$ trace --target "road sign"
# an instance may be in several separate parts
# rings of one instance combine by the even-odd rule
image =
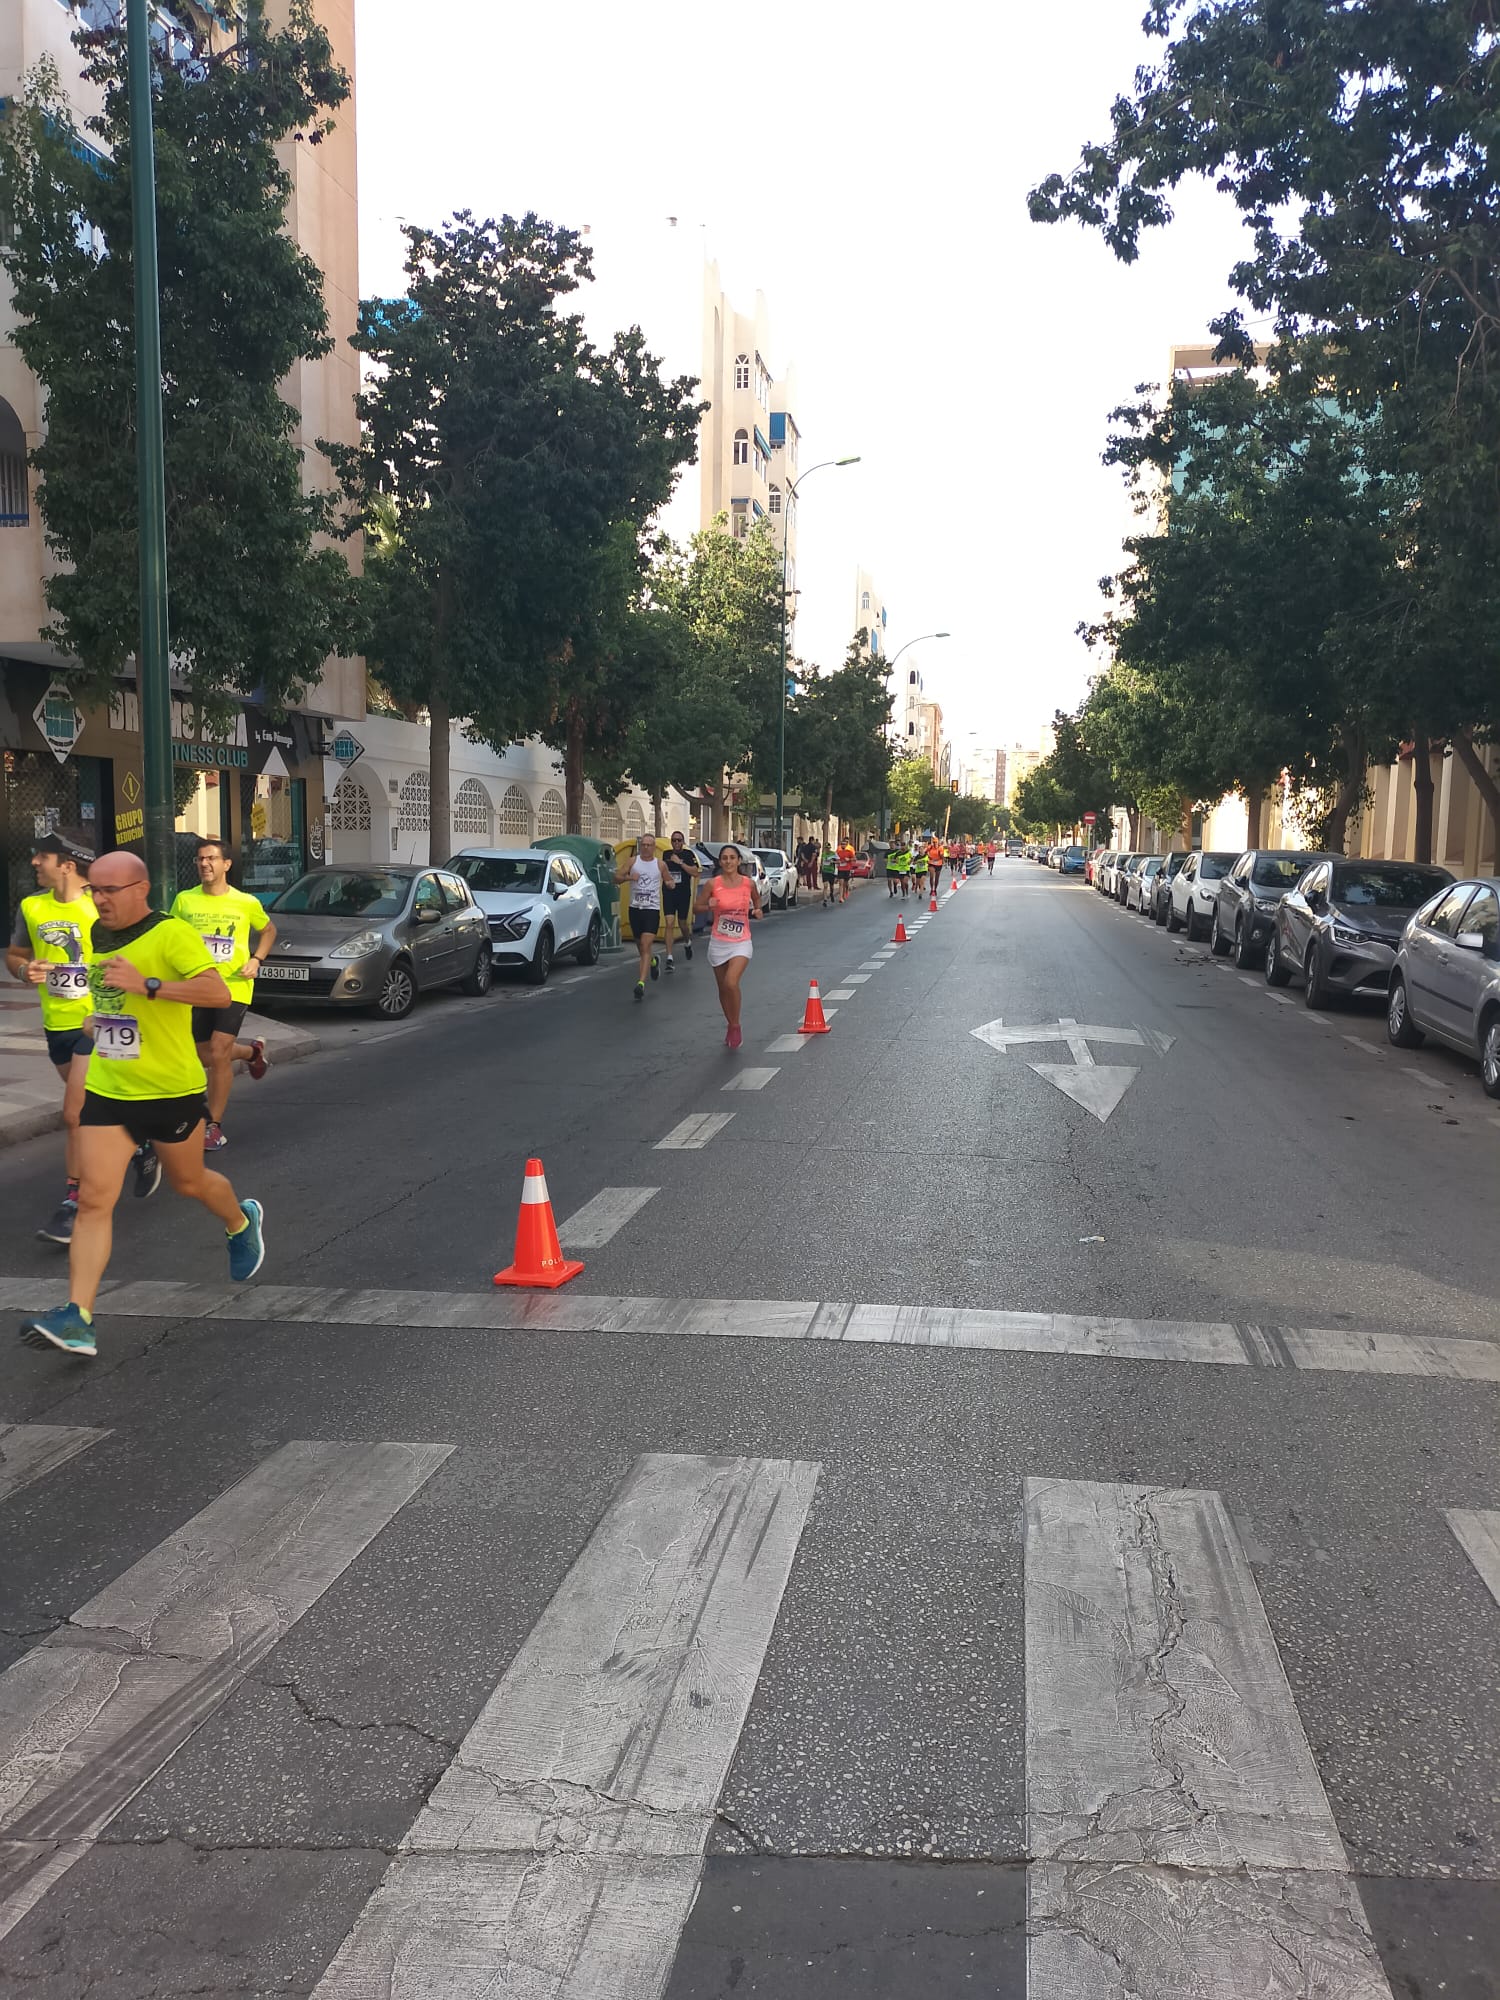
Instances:
[[[67,686],[55,680],[47,689],[33,713],[33,718],[45,742],[59,764],[65,762],[83,731],[85,719]]]
[[[334,760],[342,767],[349,768],[364,755],[364,745],[347,729],[342,729],[335,737],[329,750]]]
[[[1091,826],[1096,823],[1097,814],[1093,811],[1087,811],[1083,816],[1083,824]]]
[[[1088,1043],[1154,1049],[1159,1056],[1168,1053],[1174,1038],[1152,1029],[1081,1024],[1068,1017],[1060,1017],[1056,1023],[1027,1026],[1008,1026],[998,1019],[970,1032],[1003,1055],[1014,1045],[1065,1042],[1074,1060],[1068,1064],[1029,1062],[1028,1068],[1092,1114],[1102,1123],[1107,1121],[1139,1074],[1138,1066],[1095,1064]]]

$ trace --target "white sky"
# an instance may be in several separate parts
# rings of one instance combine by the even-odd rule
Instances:
[[[889,649],[938,628],[953,638],[913,649],[957,747],[1034,739],[1056,707],[1076,704],[1089,660],[1073,629],[1097,608],[1096,580],[1116,568],[1131,517],[1118,475],[1099,464],[1108,411],[1165,372],[1169,345],[1201,338],[1228,297],[1226,274],[1243,241],[1232,206],[1204,189],[1183,191],[1174,228],[1154,235],[1136,266],[1119,266],[1096,234],[1028,221],[1027,190],[1108,130],[1108,104],[1161,49],[1139,33],[1140,0],[1073,0],[1071,7],[934,3],[903,9],[812,0],[780,13],[688,0],[518,8],[483,0],[357,0],[363,293],[401,288],[399,217],[431,224],[460,207],[589,225],[600,280],[583,302],[595,339],[634,320],[674,366],[697,370],[696,274],[706,247],[741,310],[762,290],[770,307],[773,372],[795,363],[804,462],[859,452],[860,466],[817,474],[801,499],[798,651],[828,667],[839,663],[852,630],[855,564],[871,569],[886,597]]]

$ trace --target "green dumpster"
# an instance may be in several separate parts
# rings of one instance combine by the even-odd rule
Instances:
[[[563,834],[539,839],[534,842],[536,849],[566,852],[576,860],[598,892],[604,935],[604,949],[617,949],[620,943],[617,888],[615,880],[617,865],[614,844],[588,836]]]

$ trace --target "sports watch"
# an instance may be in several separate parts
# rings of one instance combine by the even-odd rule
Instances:
[[[156,977],[147,977],[145,981],[145,995],[148,1000],[155,1000],[158,996],[163,983],[161,979]]]

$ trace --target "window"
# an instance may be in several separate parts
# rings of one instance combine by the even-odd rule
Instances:
[[[541,861],[521,858],[487,858],[474,856],[456,858],[455,872],[476,891],[498,893],[538,892],[542,889],[545,864]]]
[[[414,900],[414,907],[417,911],[434,910],[441,914],[443,906],[442,898],[436,877],[429,875],[425,875],[419,879]]]
[[[593,839],[598,837],[598,822],[596,808],[591,800],[585,797],[581,805],[580,818],[580,833]]]
[[[909,673],[909,685],[914,687],[920,684],[917,670],[911,670]]]
[[[441,887],[446,908],[452,911],[462,910],[470,907],[471,899],[462,881],[453,875],[444,873],[437,878]]]
[[[644,811],[640,799],[632,796],[627,807],[625,820],[626,834],[635,838],[647,831]]]
[[[1472,884],[1459,884],[1442,897],[1423,920],[1424,928],[1452,937],[1456,935],[1460,927],[1459,919],[1473,892]]]
[[[349,773],[340,779],[330,804],[328,820],[329,830],[334,833],[369,833],[371,826],[371,805],[369,796],[361,782]]]
[[[747,538],[749,525],[747,509],[741,504],[733,510],[731,521],[731,532],[735,539],[743,540]]]
[[[498,817],[498,831],[500,835],[530,841],[532,834],[532,810],[525,793],[518,785],[510,784],[501,801]]]
[[[757,440],[754,452],[754,467],[757,478],[764,479],[768,476],[769,463]]]
[[[732,458],[733,464],[737,466],[749,464],[750,455],[750,442],[748,432],[742,428],[735,432],[733,441]]]
[[[1486,952],[1493,956],[1500,941],[1500,901],[1494,890],[1485,887],[1478,890],[1465,913],[1462,927],[1465,932],[1479,933],[1484,937]]]
[[[755,358],[755,385],[757,399],[762,406],[768,408],[772,383],[770,375],[761,357],[758,353]]]
[[[0,527],[26,526],[29,522],[29,495],[25,437],[18,415],[7,402],[0,400]]]
[[[768,506],[772,516],[780,515],[782,509],[782,494],[779,486],[772,484],[769,490]]]
[[[603,806],[600,817],[600,839],[611,842],[619,842],[623,837],[623,819],[617,804],[611,803]]]
[[[398,829],[403,832],[422,832],[428,830],[430,814],[430,789],[428,772],[414,770],[401,785],[398,797]]]
[[[549,789],[543,796],[539,804],[536,823],[538,838],[554,837],[565,833],[565,806],[563,798],[555,789]]]
[[[744,390],[749,388],[751,384],[750,360],[747,354],[741,354],[736,357],[734,368],[734,386],[736,390]]]
[[[489,839],[491,830],[490,798],[478,780],[468,779],[461,784],[455,796],[453,813],[454,829],[456,837]]]
[[[869,591],[862,592],[861,603],[861,609],[866,610],[870,609],[871,600]]]

